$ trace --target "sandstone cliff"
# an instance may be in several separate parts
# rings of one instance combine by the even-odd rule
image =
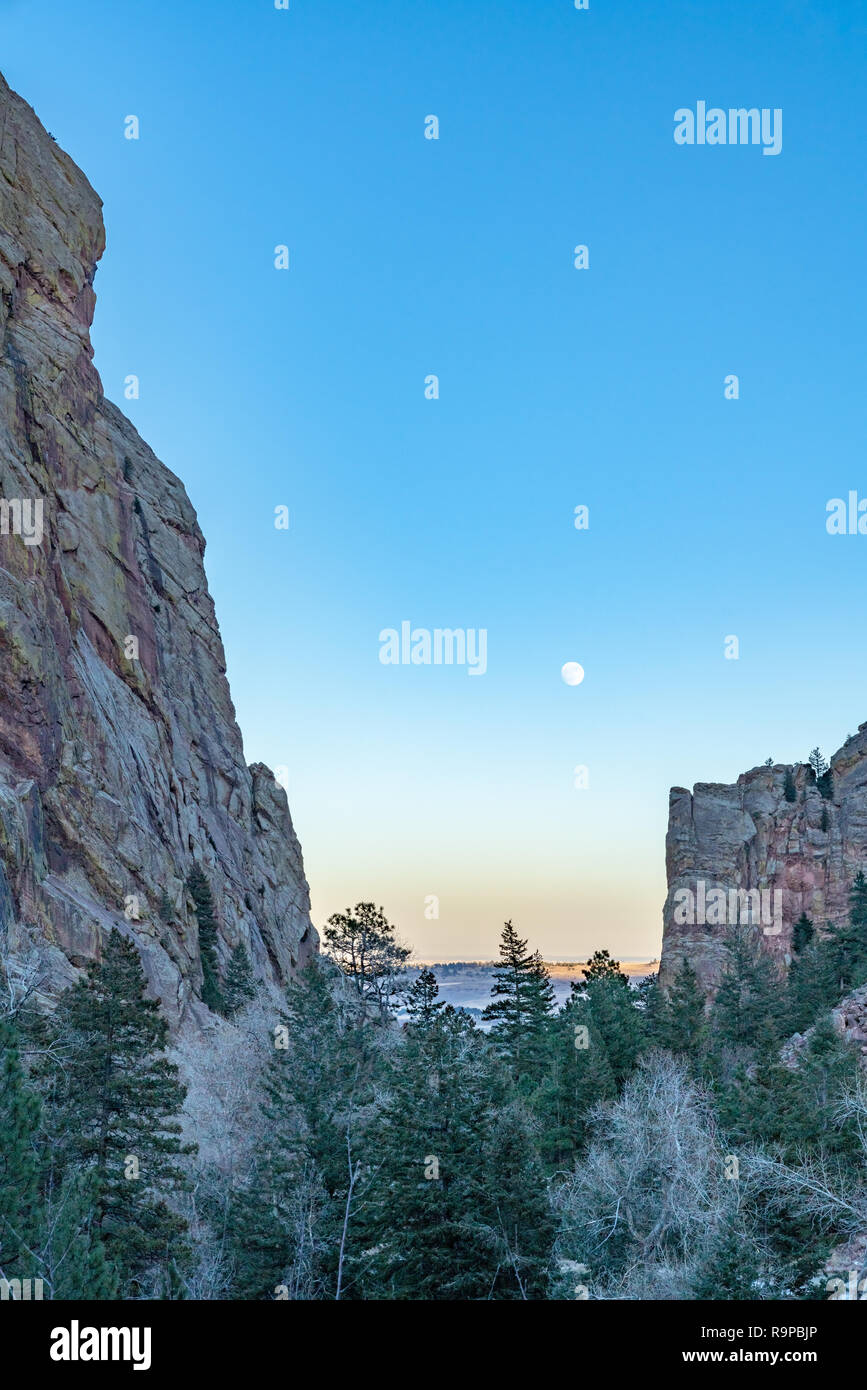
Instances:
[[[183,883],[194,861],[200,862],[214,887],[223,962],[239,939],[246,942],[258,976],[280,983],[316,944],[301,856],[283,791],[262,764],[247,768],[226,677],[223,650],[203,567],[204,542],[183,486],[156,458],[127,419],[103,395],[89,340],[95,267],[105,245],[100,201],[82,174],[0,76],[0,498],[0,596],[0,950],[16,968],[36,957],[45,995],[72,981],[113,924],[135,937],[152,988],[165,1006],[174,1027],[204,1019],[196,925]],[[44,536],[36,542],[38,503],[42,503]]]
[[[847,918],[849,889],[859,868],[867,870],[867,727],[865,723],[831,759],[831,795],[824,796],[809,765],[761,767],[742,774],[734,785],[698,784],[692,790],[672,788],[666,849],[668,882],[660,973],[663,984],[670,980],[685,955],[707,988],[717,984],[723,967],[726,925],[676,921],[679,889],[696,893],[698,882],[709,888],[779,891],[780,933],[757,928],[760,941],[783,967],[789,959],[793,924],[804,911],[821,927],[828,921],[838,924]]]

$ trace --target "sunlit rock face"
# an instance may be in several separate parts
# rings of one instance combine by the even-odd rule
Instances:
[[[0,661],[0,945],[16,969],[37,965],[41,991],[48,999],[96,954],[113,924],[135,937],[152,988],[162,1001],[175,1028],[203,1017],[196,921],[183,884],[195,860],[212,881],[222,963],[239,940],[246,942],[257,975],[279,985],[316,946],[302,859],[284,793],[264,766],[247,767],[227,681],[224,653],[203,566],[204,541],[183,485],[153,454],[124,415],[104,397],[88,338],[95,302],[92,281],[105,242],[100,200],[80,171],[0,76],[0,497]]]
[[[685,956],[709,990],[719,982],[725,956],[724,938],[730,922],[684,921],[684,889],[695,894],[699,883],[704,883],[706,898],[712,888],[766,891],[768,906],[779,905],[779,915],[756,925],[757,937],[783,970],[790,954],[792,926],[805,911],[820,931],[826,922],[840,923],[846,920],[850,887],[858,869],[867,870],[867,723],[831,759],[831,796],[824,796],[810,767],[761,766],[741,775],[734,785],[697,784],[691,793],[683,788],[672,788],[666,846],[668,890],[665,906],[661,980],[668,984]]]

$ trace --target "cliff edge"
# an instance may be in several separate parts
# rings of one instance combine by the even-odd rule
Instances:
[[[247,767],[226,676],[222,644],[203,566],[204,541],[186,491],[104,394],[92,360],[89,330],[95,303],[92,279],[105,242],[100,200],[76,165],[54,142],[30,108],[0,77],[0,882],[0,950],[12,970],[36,961],[40,990],[47,998],[74,979],[113,925],[135,938],[152,990],[162,1001],[174,1030],[203,1012],[197,924],[184,881],[198,862],[211,882],[217,913],[220,963],[243,940],[258,976],[280,985],[317,945],[301,855],[284,792],[262,764]]]

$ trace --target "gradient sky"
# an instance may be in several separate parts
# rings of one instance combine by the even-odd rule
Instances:
[[[585,13],[566,0],[292,0],[288,13],[265,1],[0,1],[0,66],[104,197],[108,247],[96,278],[95,358],[106,390],[188,488],[208,542],[206,559],[248,760],[288,766],[289,798],[311,885],[315,922],[361,898],[379,901],[421,956],[489,956],[506,916],[550,958],[606,947],[624,958],[659,954],[669,786],[728,780],[765,759],[802,760],[817,742],[830,754],[867,715],[866,538],[827,535],[825,502],[854,488],[865,495],[865,4],[593,0]],[[675,146],[673,112],[696,104],[783,108],[783,150]],[[380,665],[378,633],[407,619],[417,626],[488,629],[488,671]],[[559,678],[563,662],[580,661],[587,679],[572,689]],[[725,374],[740,375],[741,399],[723,399]],[[590,270],[573,269],[575,244],[590,245]],[[126,374],[140,376],[140,400],[122,399]],[[591,506],[590,531],[573,528],[578,503]],[[290,507],[290,531],[274,530],[275,505]],[[140,117],[140,141],[122,138],[127,114]],[[272,267],[278,243],[290,246],[290,271]],[[440,376],[440,400],[424,399],[426,374]],[[740,637],[740,660],[723,659],[726,635]],[[423,139],[426,115],[439,116],[440,140]],[[439,920],[424,919],[427,894],[440,897]],[[589,767],[589,789],[572,787],[577,764]]]

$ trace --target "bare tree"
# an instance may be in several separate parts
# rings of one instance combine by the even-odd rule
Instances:
[[[688,1298],[690,1286],[723,1222],[737,1206],[737,1182],[728,1181],[726,1157],[707,1094],[670,1055],[659,1052],[645,1059],[617,1101],[592,1113],[595,1136],[584,1160],[555,1186],[554,1203],[561,1223],[555,1253],[567,1279],[569,1271],[584,1266],[589,1272],[581,1277],[597,1298]]]

